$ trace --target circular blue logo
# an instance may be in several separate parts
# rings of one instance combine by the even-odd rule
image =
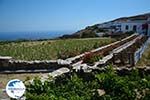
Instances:
[[[12,79],[14,80],[11,80],[7,83],[6,88],[6,92],[8,95],[9,96],[12,98],[15,98],[16,99],[21,97],[21,95],[22,97],[25,91],[25,86],[22,81],[21,81],[17,79]]]

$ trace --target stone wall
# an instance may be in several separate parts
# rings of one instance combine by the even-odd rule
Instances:
[[[57,60],[47,60],[39,61],[37,60],[33,61],[17,60],[11,58],[13,57],[0,57],[0,72],[8,72],[6,71],[10,72],[9,71],[13,72],[17,71],[16,72],[20,70],[20,71],[25,72],[27,71],[28,73],[28,70],[32,71],[32,72],[40,70],[43,71],[41,70],[45,71],[43,70],[53,71],[59,68],[64,67],[68,67],[69,65],[69,63],[64,61],[64,60],[59,59]]]
[[[36,60],[34,61],[16,60],[11,57],[4,57],[0,56],[0,73],[3,72],[42,72],[47,71],[49,72],[54,71],[60,68],[65,67],[71,69],[73,69],[78,70],[83,69],[87,71],[92,71],[90,70],[99,66],[104,65],[111,59],[112,59],[114,51],[115,50],[119,52],[120,52],[125,49],[129,46],[136,42],[135,40],[141,36],[137,36],[137,34],[134,34],[120,41],[115,42],[98,48],[90,51],[90,52],[94,53],[105,52],[103,51],[109,52],[110,48],[111,48],[113,52],[108,55],[104,56],[100,61],[96,62],[95,63],[93,66],[88,66],[90,65],[84,64],[82,63],[82,59],[86,53],[81,54],[74,57],[69,58],[65,60],[60,59],[56,60],[46,60],[40,61]],[[111,47],[114,46],[114,49]],[[126,44],[128,45],[125,45]],[[109,50],[106,50],[107,49]]]

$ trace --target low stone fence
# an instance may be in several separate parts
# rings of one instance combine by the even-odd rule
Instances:
[[[123,39],[119,41],[114,42],[109,44],[95,49],[88,52],[95,53],[107,54],[115,48],[117,48],[117,47],[122,45],[127,42],[130,41],[135,38],[138,37],[138,33],[134,33],[136,34],[133,34],[130,36]],[[83,58],[86,53],[82,53],[84,54],[77,55],[77,56],[66,59],[66,61],[69,61],[71,63],[79,63],[82,58]]]
[[[134,53],[134,57],[135,63],[136,64],[142,56],[142,54],[143,54],[145,50],[148,46],[150,42],[150,37],[138,50]]]
[[[0,57],[0,72],[10,72],[8,71],[15,72],[19,71],[24,72],[28,72],[29,69],[32,72],[40,70],[40,71],[44,70],[42,71],[46,71],[46,70],[50,72],[62,67],[68,67],[69,65],[69,63],[65,61],[60,59],[56,60],[47,60],[39,61],[37,60],[33,61],[17,60],[16,60],[11,57]]]
[[[75,73],[80,74],[84,75],[83,74],[88,76],[88,74],[93,74],[90,72],[103,73],[101,72],[106,72],[106,70],[107,70],[109,66],[105,66],[103,67],[99,67],[91,68],[93,69],[89,72],[86,72],[82,69],[77,71],[73,70],[71,70],[67,68],[63,67],[65,68],[61,68],[50,73],[46,76],[43,76],[42,79],[44,81],[48,79],[50,75],[51,76],[54,78],[57,78],[62,76],[63,75],[67,75],[67,76],[72,74],[70,73]],[[145,67],[141,66],[143,67],[130,67],[132,68],[126,67],[113,67],[113,70],[119,75],[129,75],[135,70],[137,70],[138,71],[140,75],[149,75],[150,73],[150,66],[143,66]]]
[[[106,66],[107,64],[109,64],[109,63],[113,63],[113,64],[117,65],[117,63],[115,63],[115,58],[117,58],[117,62],[119,60],[119,63],[122,63],[122,65],[119,65],[119,66],[125,66],[128,65],[129,67],[132,67],[135,65],[134,63],[135,60],[134,60],[134,53],[135,51],[131,53],[127,53],[124,51],[131,52],[132,50],[130,50],[132,48],[132,46],[134,46],[136,44],[136,42],[138,42],[140,40],[145,37],[144,36],[140,35],[131,41],[129,41],[129,42],[125,43],[123,45],[120,46],[119,47],[115,48],[112,51],[110,51],[110,53],[102,58],[102,59],[99,60],[100,60],[94,63],[94,64],[91,64],[90,65],[86,63],[83,63],[82,61],[79,61],[79,62],[72,65],[72,66],[74,70],[78,71],[77,70],[84,70],[84,72],[88,72],[91,71],[91,69],[96,68],[96,67],[103,67],[103,66]],[[123,54],[130,57],[126,57],[126,59],[123,59],[124,58]],[[115,57],[115,54],[117,54],[120,55],[119,57]],[[139,48],[135,47],[133,49],[135,49],[135,50]],[[146,45],[148,40],[146,41]],[[140,46],[143,47],[143,45]],[[124,61],[122,61],[122,58]],[[128,62],[125,62],[125,60]],[[145,43],[145,42],[144,43]],[[143,53],[143,52],[142,52]],[[121,55],[120,54],[121,54]],[[129,54],[130,54],[130,55]],[[130,61],[131,60],[131,61]]]
[[[103,57],[103,59],[97,62],[92,66],[88,66],[87,64],[82,64],[82,59],[86,53],[81,54],[74,57],[69,58],[65,60],[60,59],[56,60],[46,60],[40,61],[36,60],[34,61],[16,60],[11,57],[1,57],[0,55],[0,73],[3,72],[43,72],[47,71],[49,72],[54,71],[60,68],[65,67],[71,69],[73,69],[72,68],[77,70],[84,69],[88,71],[87,69],[91,69],[96,67],[100,65],[103,65],[111,59],[113,58],[113,53],[118,52],[120,52],[125,49],[131,45],[135,42],[136,42],[137,38],[141,37],[140,36],[136,34],[134,34],[120,41],[115,42],[98,48],[90,51],[90,52],[94,53],[98,53],[102,52],[107,51],[104,53],[109,53],[109,54]],[[109,52],[112,51],[112,53]]]

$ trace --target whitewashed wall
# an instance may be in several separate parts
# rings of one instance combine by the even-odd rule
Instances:
[[[144,23],[138,23],[132,22],[134,23],[130,22],[123,22],[125,23],[121,23],[121,31],[124,32],[133,31],[133,26],[136,25],[137,29],[136,29],[138,33],[142,33],[142,24]],[[128,25],[128,30],[126,30],[126,26]]]
[[[148,36],[150,36],[150,24],[148,24]]]

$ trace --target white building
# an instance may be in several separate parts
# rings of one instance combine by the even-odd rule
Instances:
[[[114,29],[111,31],[115,33],[116,32],[123,32],[123,33],[132,31],[136,32],[140,34],[144,34],[150,36],[150,18],[146,18],[148,19],[141,19],[127,20],[116,21],[108,23],[106,23],[103,25],[99,25],[99,28],[103,28],[108,27],[106,28],[110,27],[112,29],[113,26],[114,28]],[[114,30],[115,29],[115,32]]]
[[[132,21],[120,22],[116,24],[112,24],[117,27],[119,26],[118,30],[124,33],[126,32],[133,31],[138,33],[143,34],[150,36],[150,25],[149,21],[145,20],[136,20]]]

